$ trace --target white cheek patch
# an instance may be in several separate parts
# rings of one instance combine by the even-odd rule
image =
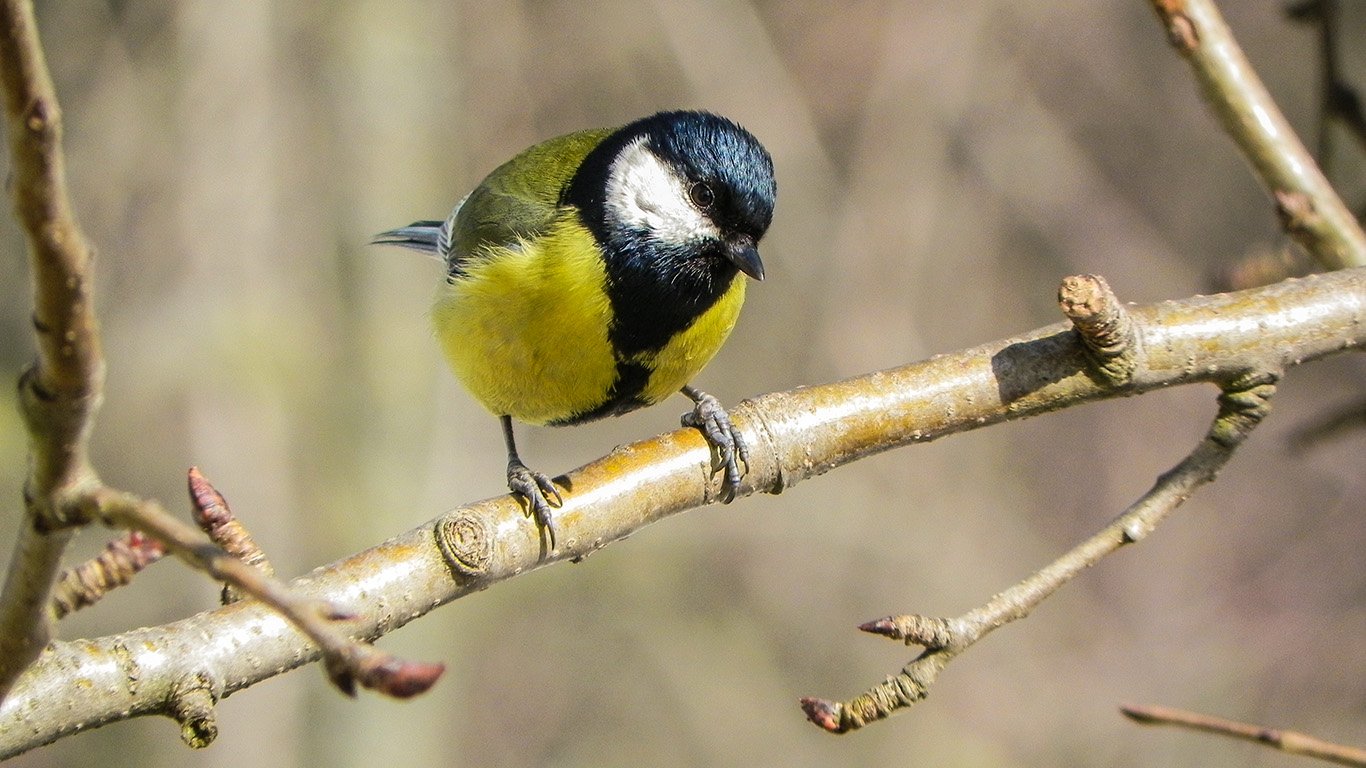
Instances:
[[[651,232],[658,240],[681,244],[704,238],[719,238],[719,229],[690,202],[685,179],[681,178],[645,146],[645,139],[641,138],[627,145],[614,160],[608,174],[605,203],[612,219],[630,227]]]

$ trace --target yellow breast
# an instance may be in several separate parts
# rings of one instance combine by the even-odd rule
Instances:
[[[531,424],[557,422],[598,409],[609,399],[619,362],[607,335],[612,318],[603,263],[590,232],[569,211],[541,238],[517,248],[494,248],[462,263],[463,277],[441,288],[432,312],[436,332],[453,371],[474,397],[489,411]],[[720,300],[656,352],[640,354],[632,360],[652,372],[639,398],[648,405],[677,392],[715,355],[736,322],[745,291],[744,276],[738,276]]]
[[[465,277],[443,286],[433,309],[434,326],[447,358],[458,378],[482,405],[495,414],[505,414],[530,424],[541,424],[591,409],[603,401],[615,377],[615,359],[606,334],[612,311],[604,290],[605,274],[591,234],[567,215],[543,237],[520,248],[495,248],[464,263]]]

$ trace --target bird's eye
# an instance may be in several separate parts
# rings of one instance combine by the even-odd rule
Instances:
[[[688,190],[689,198],[695,206],[702,210],[707,210],[715,203],[715,194],[712,188],[708,183],[701,181],[696,181],[691,184]]]

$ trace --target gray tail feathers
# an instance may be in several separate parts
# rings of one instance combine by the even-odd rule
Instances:
[[[371,244],[394,245],[409,248],[426,253],[441,256],[442,232],[443,221],[417,221],[407,226],[380,233],[372,239]]]

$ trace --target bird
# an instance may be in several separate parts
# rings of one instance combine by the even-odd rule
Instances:
[[[507,486],[556,546],[552,508],[563,506],[563,495],[547,475],[530,469],[518,455],[512,421],[532,425],[568,426],[625,414],[680,392],[694,402],[681,425],[699,429],[713,450],[712,474],[724,471],[722,501],[732,501],[749,463],[748,446],[718,399],[689,383],[718,352],[736,324],[749,278],[762,282],[765,272],[756,246],[771,224],[777,192],[772,157],[756,137],[737,123],[707,111],[663,111],[614,128],[583,130],[536,143],[492,171],[442,221],[424,220],[377,234],[371,243],[412,248],[444,261],[446,273],[431,312],[435,332],[452,371],[474,398],[501,421],[507,456]]]

